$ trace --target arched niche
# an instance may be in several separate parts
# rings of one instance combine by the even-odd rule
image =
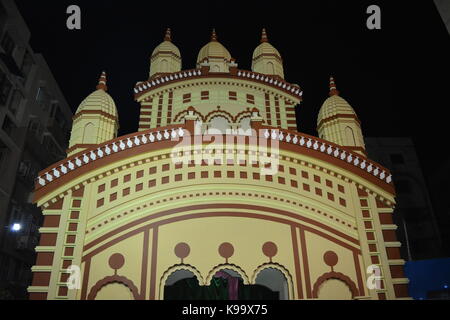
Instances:
[[[341,273],[336,272],[332,271],[333,272],[326,273],[319,277],[313,287],[313,298],[325,300],[347,300],[352,299],[359,295],[359,292],[357,288],[355,283],[347,276]]]
[[[239,125],[238,133],[241,135],[250,135],[252,134],[251,125],[251,118],[249,117],[245,117],[240,120]]]
[[[205,281],[205,285],[210,285],[211,283],[212,278],[219,272],[224,272],[234,277],[242,279],[243,283],[243,284],[247,285],[250,284],[249,279],[244,270],[243,270],[239,267],[235,265],[227,264],[223,264],[225,265],[220,265],[215,267],[214,269],[209,272],[208,276]]]
[[[289,300],[292,296],[292,288],[289,283],[292,279],[287,279],[284,273],[277,268],[271,267],[267,267],[259,271],[255,279],[254,284],[261,285],[275,292],[278,292],[279,300]]]
[[[266,65],[266,70],[267,74],[271,75],[275,75],[275,68],[273,63],[272,62],[268,62]]]
[[[230,123],[228,119],[223,116],[216,116],[211,119],[208,130],[208,134],[226,134],[228,130],[229,132],[230,127]]]
[[[328,279],[320,285],[317,299],[322,300],[352,300],[352,293],[350,289],[346,283],[339,279]]]
[[[96,300],[134,300],[133,294],[130,289],[123,284],[121,283],[109,283],[101,288],[97,293],[95,299]]]
[[[114,275],[112,276],[106,277],[96,283],[91,289],[89,294],[87,298],[89,300],[130,300],[129,293],[124,289],[126,288],[131,294],[132,299],[137,300],[141,299],[137,288],[131,280],[123,276]]]
[[[190,265],[180,264],[182,265],[177,265],[170,268],[164,273],[162,277],[160,282],[159,299],[163,300],[165,296],[165,290],[167,286],[173,286],[178,282],[187,279],[191,279],[195,278],[199,286],[203,286],[204,282],[203,278],[199,271],[194,267]]]
[[[356,141],[353,130],[351,127],[347,126],[345,129],[345,133],[347,142],[349,146],[356,146]]]
[[[95,127],[93,123],[90,122],[85,125],[83,133],[83,143],[86,144],[92,144],[96,142],[96,140]]]

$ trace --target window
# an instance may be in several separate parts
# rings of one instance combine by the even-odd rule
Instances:
[[[408,194],[412,192],[412,187],[410,182],[406,180],[399,180],[395,182],[395,184],[396,192],[399,194]]]
[[[1,70],[0,71],[0,104],[5,105],[6,105],[10,93],[12,89],[12,85],[5,73]]]
[[[209,91],[202,91],[201,94],[201,100],[208,100],[209,98]]]
[[[183,97],[183,103],[187,103],[191,102],[191,94],[184,94]]]
[[[14,91],[12,95],[12,97],[9,103],[9,110],[13,113],[11,114],[17,115],[18,111],[19,111],[23,96],[20,90],[16,89],[14,89]]]
[[[39,87],[36,97],[36,100],[41,107],[42,107],[44,111],[47,111],[50,107],[50,97],[45,87]]]
[[[255,103],[254,96],[249,94],[247,94],[247,103],[253,104]]]
[[[34,120],[30,120],[29,125],[28,124],[29,131],[34,132],[32,133],[38,134],[40,131],[40,125],[38,121]]]
[[[237,93],[232,91],[230,91],[229,94],[229,100],[237,100]]]
[[[26,79],[33,65],[33,60],[32,56],[28,50],[25,53],[22,64],[21,69],[22,73]]]
[[[2,126],[2,130],[10,136],[12,136],[14,132],[15,129],[17,129],[17,127],[11,119],[7,116],[6,115]]]
[[[62,112],[60,108],[59,104],[56,104],[56,110],[54,116],[54,118],[57,124],[61,129],[66,130],[66,129],[68,126],[67,121]]]
[[[1,42],[1,45],[5,51],[7,55],[11,56],[15,48],[15,44],[13,40],[8,32],[6,32]]]
[[[9,152],[9,150],[6,145],[4,145],[1,141],[0,143],[0,171],[2,171],[2,170],[6,165]]]
[[[403,155],[399,154],[391,154],[390,156],[392,164],[398,165],[401,164],[405,164]]]

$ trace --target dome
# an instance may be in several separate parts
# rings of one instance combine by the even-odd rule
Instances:
[[[77,111],[77,113],[84,111],[101,111],[106,113],[115,117],[117,116],[117,111],[115,103],[111,96],[108,93],[101,89],[94,92],[87,97],[80,105]]]
[[[341,97],[337,95],[333,95],[326,100],[322,106],[319,112],[318,119],[318,125],[323,120],[338,115],[347,115],[345,114],[356,116],[356,114],[354,110],[346,100]]]
[[[163,42],[155,48],[152,54],[152,57],[159,53],[160,52],[171,52],[178,56],[178,57],[182,57],[181,56],[180,50],[171,42],[169,41],[165,41]]]
[[[336,87],[335,81],[333,77],[330,77],[330,94],[329,92],[330,97],[325,101],[321,108],[319,112],[318,119],[318,126],[324,120],[337,115],[349,115],[353,116],[357,118],[356,112],[354,110],[346,100],[339,96],[339,92]]]
[[[222,44],[217,41],[217,37],[215,32],[214,30],[211,39],[211,41],[201,49],[198,56],[197,63],[201,63],[204,59],[210,57],[219,58],[223,58],[227,60],[231,60],[232,58],[231,54],[230,53]]]
[[[117,118],[117,109],[114,101],[110,95],[106,92],[107,88],[106,83],[106,74],[103,72],[98,85],[97,90],[88,96],[80,105],[77,110],[76,114],[80,113],[84,111],[101,111],[113,116]]]
[[[153,57],[160,52],[166,52],[164,53],[170,52],[174,53],[176,56],[180,58],[181,56],[180,50],[172,43],[171,32],[170,27],[166,32],[165,37],[163,42],[155,48],[152,54],[152,58]]]
[[[254,51],[253,56],[253,60],[262,55],[273,55],[277,56],[280,60],[282,60],[281,56],[278,50],[274,47],[268,42],[262,42]]]
[[[273,55],[277,57],[281,60],[282,60],[281,56],[278,50],[270,44],[268,39],[266,30],[264,28],[262,31],[261,42],[261,43],[254,51],[253,56],[253,60],[263,55]]]

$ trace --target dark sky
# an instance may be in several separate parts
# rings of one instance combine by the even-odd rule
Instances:
[[[261,28],[266,26],[270,41],[282,54],[287,81],[298,84],[304,89],[304,100],[298,112],[299,131],[316,135],[316,121],[318,112],[328,93],[328,77],[333,74],[343,97],[349,101],[361,119],[365,136],[413,136],[426,173],[432,168],[436,154],[441,155],[447,143],[441,140],[447,136],[448,117],[444,115],[450,107],[448,100],[450,68],[449,36],[432,1],[411,1],[398,4],[387,1],[263,1],[151,1],[69,0],[47,1],[16,0],[19,8],[32,33],[32,46],[35,52],[42,52],[71,107],[75,110],[81,101],[95,89],[100,72],[104,69],[108,72],[109,92],[115,100],[120,114],[121,134],[137,131],[139,107],[133,100],[133,89],[135,82],[147,79],[149,70],[149,55],[161,41],[166,27],[172,28],[173,42],[180,48],[185,69],[194,68],[199,49],[209,41],[211,29],[215,27],[221,43],[227,47],[242,69],[250,69],[252,52],[259,43]],[[69,31],[66,27],[66,8],[71,4],[80,5],[82,12],[82,31]],[[366,28],[366,9],[369,4],[378,4],[382,11],[382,30],[371,31]]]

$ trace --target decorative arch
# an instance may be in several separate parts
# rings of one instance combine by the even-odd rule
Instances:
[[[84,126],[83,133],[83,143],[86,144],[94,143],[96,142],[95,139],[96,135],[95,134],[95,127],[93,123],[91,121]]]
[[[138,292],[138,289],[131,280],[123,276],[113,275],[114,276],[109,276],[104,278],[96,283],[91,289],[89,294],[87,298],[89,300],[95,300],[96,297],[98,293],[101,289],[109,284],[117,283],[125,285],[132,293],[135,300],[141,300],[143,299]]]
[[[163,59],[161,62],[161,72],[165,73],[168,72],[169,72],[169,64],[167,60],[168,59]]]
[[[225,269],[229,269],[234,271],[240,275],[242,277],[244,285],[248,285],[250,284],[249,279],[247,275],[243,269],[236,265],[232,264],[222,264],[215,267],[209,272],[207,277],[205,281],[205,285],[207,285],[207,286],[211,284],[211,281],[215,274],[220,271]]]
[[[229,112],[222,110],[216,110],[209,113],[205,116],[205,121],[203,122],[210,122],[213,118],[218,117],[222,117],[226,118],[229,122],[230,124],[235,122],[234,119],[234,117]]]
[[[341,273],[336,272],[332,271],[333,272],[326,273],[319,277],[313,287],[313,293],[312,291],[313,298],[318,298],[318,295],[320,287],[324,282],[328,280],[333,279],[339,280],[345,283],[349,288],[352,294],[352,298],[354,298],[359,295],[359,292],[355,283],[347,276]]]
[[[351,127],[347,126],[345,129],[345,133],[348,143],[352,145],[350,146],[357,146],[355,137],[353,129]]]
[[[294,298],[294,293],[292,276],[291,275],[287,268],[277,263],[266,263],[262,265],[261,265],[254,270],[251,280],[251,284],[255,284],[259,273],[267,269],[272,269],[280,271],[284,276],[288,285],[288,296],[289,300],[293,300]]]
[[[180,112],[175,116],[173,121],[176,122],[181,122],[188,113],[188,110],[185,110]],[[202,114],[197,111],[194,111],[195,116],[196,116],[203,122],[205,122],[205,118]]]
[[[179,264],[168,268],[164,273],[162,277],[161,278],[160,282],[159,299],[162,300],[164,299],[164,290],[165,284],[170,276],[171,275],[176,272],[181,270],[185,270],[191,272],[196,276],[200,286],[204,286],[205,282],[201,274],[198,269],[197,269],[193,266],[185,264]]]
[[[275,68],[273,62],[269,62],[266,64],[266,68],[267,74],[274,75],[275,73]]]
[[[236,115],[235,120],[236,123],[238,123],[245,118],[251,118],[252,114],[250,111],[244,111]]]

